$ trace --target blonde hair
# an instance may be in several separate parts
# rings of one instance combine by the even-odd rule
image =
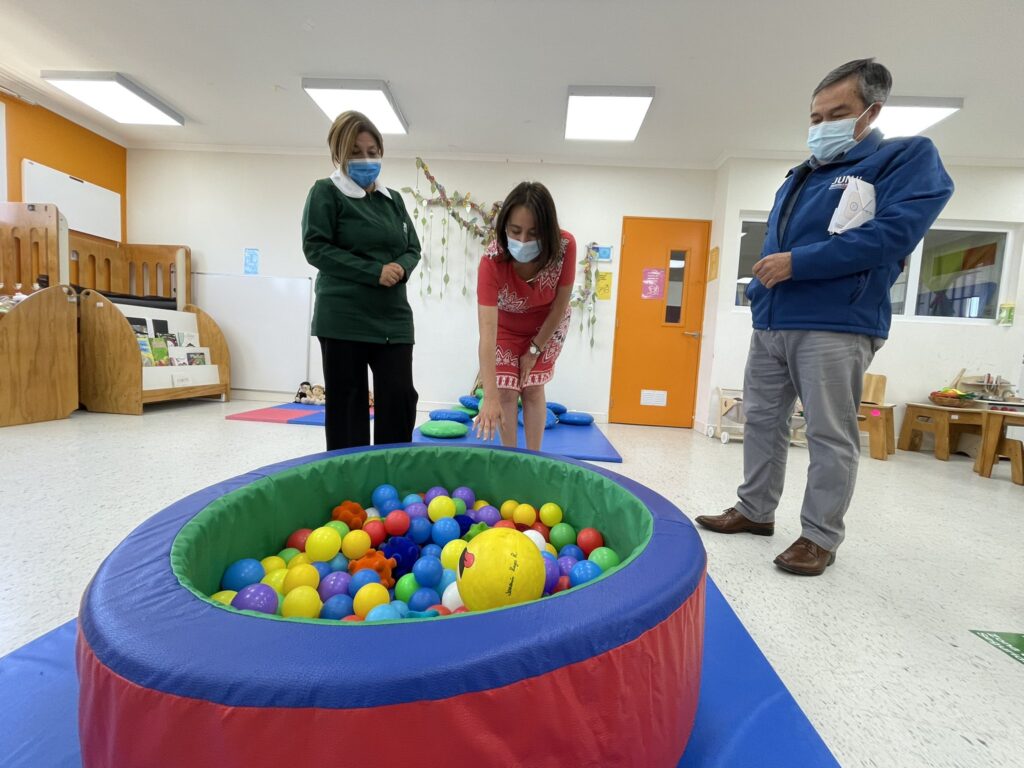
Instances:
[[[376,142],[382,156],[384,151],[382,135],[373,123],[362,113],[355,111],[347,111],[340,114],[334,121],[328,134],[327,143],[331,152],[332,162],[344,171],[348,171],[346,164],[359,134],[365,132],[371,134]]]

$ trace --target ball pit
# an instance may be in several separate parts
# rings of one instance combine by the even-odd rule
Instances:
[[[157,753],[165,764],[278,764],[336,760],[341,748],[347,762],[377,762],[400,722],[403,738],[416,745],[415,764],[489,764],[498,754],[506,764],[676,765],[695,717],[703,636],[704,551],[691,524],[665,499],[624,477],[575,462],[510,450],[428,446],[388,447],[309,457],[256,471],[189,496],[145,522],[103,563],[83,599],[77,651],[83,766],[144,765]],[[367,569],[348,576],[371,579],[354,617],[355,596],[341,585],[325,602],[318,588],[344,573],[328,561],[317,561],[332,571],[324,578],[304,553],[278,550],[295,530],[321,528],[337,499],[367,497],[376,484],[421,489],[433,480],[453,489],[465,485],[493,500],[523,497],[523,504],[555,499],[578,529],[596,528],[622,564],[573,589],[559,572],[555,596],[499,610],[465,613],[453,570],[442,567],[436,587],[420,585],[411,571],[397,578],[394,598],[410,588],[408,614]],[[252,607],[241,611],[223,606],[220,582],[228,565],[251,556],[276,553],[297,575],[291,592],[306,609],[321,602],[337,619],[281,618]],[[263,608],[280,610],[278,592],[264,583],[240,589],[264,595]],[[528,739],[508,731],[518,712],[531,712]],[[531,544],[546,587],[552,577],[550,558]],[[564,712],[565,690],[577,692],[581,710]],[[572,722],[587,722],[587,738],[582,740]],[[500,529],[520,537],[511,519]],[[573,564],[601,570],[593,559]],[[146,588],[124,590],[127,580]],[[355,476],[368,487],[350,488]],[[421,610],[439,618],[416,618]]]

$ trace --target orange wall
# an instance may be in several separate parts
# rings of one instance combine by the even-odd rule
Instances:
[[[126,180],[127,174],[126,149],[40,106],[32,106],[0,94],[6,108],[8,182],[8,195],[11,202],[20,202],[22,187],[22,159],[29,159],[121,194],[122,241],[126,241]]]

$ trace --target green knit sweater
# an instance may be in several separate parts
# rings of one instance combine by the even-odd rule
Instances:
[[[420,259],[420,244],[400,193],[390,189],[391,198],[377,190],[361,199],[345,196],[328,177],[316,181],[308,194],[302,219],[303,249],[307,261],[319,271],[316,283],[312,336],[376,343],[414,343],[413,315],[406,296],[406,282]],[[393,287],[384,287],[379,282],[382,266],[397,262],[405,270],[405,279]]]

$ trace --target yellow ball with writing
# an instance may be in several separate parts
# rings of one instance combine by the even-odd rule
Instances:
[[[456,574],[459,592],[468,610],[473,611],[485,610],[527,602],[541,597],[545,581],[545,567],[540,552],[530,539],[520,532],[510,528],[491,528],[475,536],[460,557]]]

